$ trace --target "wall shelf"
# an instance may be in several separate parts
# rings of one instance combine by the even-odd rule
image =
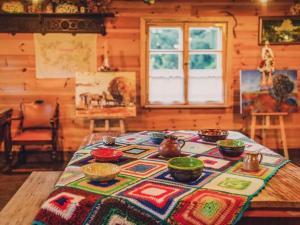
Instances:
[[[114,13],[93,13],[79,14],[46,13],[34,14],[26,13],[14,14],[10,14],[0,13],[0,33],[10,33],[14,34],[19,33],[40,33],[44,34],[49,33],[74,33],[72,34],[81,33],[99,33],[105,36],[106,32],[105,23],[105,18],[110,17],[114,17]]]

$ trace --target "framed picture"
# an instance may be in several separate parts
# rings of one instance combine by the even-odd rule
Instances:
[[[286,16],[282,17],[260,17],[259,20],[259,44],[262,45],[267,41],[271,44],[275,44],[279,45],[286,44],[300,44],[300,16]]]
[[[94,72],[96,73],[88,72],[76,73],[75,103],[76,105],[76,116],[84,118],[124,118],[136,116],[136,74],[133,72]]]
[[[36,63],[36,77],[40,79],[47,78],[64,78],[75,77],[75,72],[91,72],[96,71],[97,65],[97,56],[96,52],[97,46],[97,34],[77,34],[76,36],[69,34],[49,34],[45,35],[39,34],[34,34]]]
[[[261,79],[261,73],[257,70],[241,70],[240,75],[240,108],[241,114],[249,114],[252,112],[262,113],[285,112],[294,113],[292,112],[297,112],[298,107],[297,88],[297,70],[275,70],[272,76],[272,80],[273,86],[268,89],[262,89],[260,85]]]

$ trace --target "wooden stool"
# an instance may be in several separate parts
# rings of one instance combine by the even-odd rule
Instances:
[[[117,118],[118,121],[119,119],[119,126],[115,127],[110,126],[110,120],[113,120],[111,119],[91,119],[90,122],[90,133],[99,132],[107,132],[116,131],[121,133],[125,133],[125,126],[124,119],[122,118]],[[104,121],[104,126],[97,126],[97,121]]]
[[[288,160],[289,158],[287,144],[285,129],[284,120],[284,116],[288,115],[288,113],[284,112],[278,112],[276,113],[252,113],[251,130],[251,139],[255,140],[254,139],[255,137],[255,133],[257,129],[262,130],[262,137],[263,145],[265,145],[266,132],[265,131],[267,130],[276,129],[280,130],[281,136],[282,146],[283,144],[284,155]],[[271,121],[271,117],[275,118],[280,122],[278,123],[272,124]],[[262,117],[262,124],[257,124],[257,117]]]

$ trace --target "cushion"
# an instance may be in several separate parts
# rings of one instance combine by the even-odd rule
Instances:
[[[23,122],[23,128],[50,128],[51,126],[50,122],[54,115],[55,111],[55,105],[49,103],[43,102],[41,103],[30,103],[24,104],[22,105],[23,117],[24,117]]]
[[[52,132],[51,130],[43,129],[38,129],[36,130],[25,130],[24,132],[16,134],[13,138],[13,141],[51,141],[52,139]]]

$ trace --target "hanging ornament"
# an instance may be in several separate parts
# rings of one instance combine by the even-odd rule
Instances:
[[[296,15],[300,15],[300,1],[298,0],[294,0],[294,4],[290,7],[290,14],[296,16]]]
[[[153,5],[155,2],[155,0],[144,0],[144,3],[151,5]]]
[[[261,55],[262,59],[258,68],[258,69],[262,74],[261,83],[260,81],[260,86],[262,90],[266,90],[272,88],[273,84],[273,82],[272,73],[273,73],[275,69],[274,64],[274,54],[272,49],[271,49],[268,41],[265,41],[265,45],[262,49],[262,51]]]

